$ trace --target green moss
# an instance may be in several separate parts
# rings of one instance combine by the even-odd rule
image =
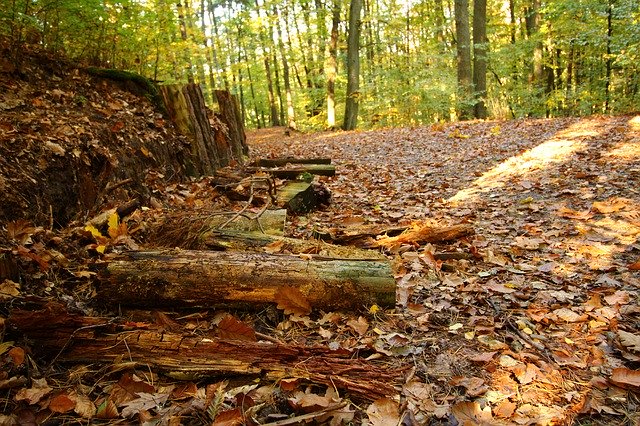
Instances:
[[[166,108],[162,97],[156,85],[150,80],[145,77],[135,73],[127,71],[112,69],[90,67],[87,68],[87,72],[92,75],[117,81],[132,82],[143,92],[144,96],[148,98],[162,113],[166,114]]]

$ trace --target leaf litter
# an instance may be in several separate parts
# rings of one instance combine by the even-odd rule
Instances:
[[[384,378],[391,391],[385,396],[362,397],[373,389],[356,390],[337,370],[333,386],[310,374],[249,379],[161,375],[152,368],[140,368],[123,357],[106,366],[79,365],[67,370],[56,364],[44,364],[24,342],[5,341],[0,348],[4,363],[0,386],[13,391],[1,422],[9,424],[41,422],[50,416],[108,422],[136,420],[146,424],[364,424],[567,424],[587,418],[593,424],[629,424],[638,421],[640,323],[638,319],[640,206],[637,140],[640,133],[640,118],[624,117],[461,123],[420,128],[282,136],[284,129],[260,130],[249,134],[252,157],[331,157],[338,170],[336,176],[315,178],[331,190],[333,202],[322,210],[290,218],[287,236],[309,239],[316,234],[355,235],[363,229],[400,229],[399,233],[372,237],[367,246],[393,259],[398,287],[396,308],[384,310],[374,304],[353,312],[327,312],[311,308],[301,292],[283,286],[276,305],[255,313],[206,310],[147,313],[127,311],[124,327],[169,333],[174,331],[259,345],[267,342],[305,347],[326,347],[387,369],[392,375]],[[1,284],[3,300],[21,294],[60,298],[83,313],[98,314],[88,304],[93,295],[89,262],[107,258],[116,247],[134,249],[145,244],[151,226],[163,213],[203,209],[212,197],[210,177],[200,181],[160,187],[155,204],[119,222],[108,214],[105,226],[77,226],[55,233],[19,220],[6,225],[10,249],[3,249],[0,269],[10,278],[16,265],[33,274],[26,286],[8,278]],[[427,238],[435,229],[464,229],[446,242]],[[360,364],[342,365],[354,382],[365,375]],[[56,282],[50,273],[61,270],[73,285]],[[280,252],[282,243],[268,245],[265,252]]]

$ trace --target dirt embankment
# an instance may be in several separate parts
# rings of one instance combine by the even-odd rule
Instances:
[[[0,224],[26,218],[38,225],[58,227],[96,211],[108,204],[138,198],[149,198],[154,182],[180,179],[186,177],[180,159],[189,155],[189,144],[133,83],[113,81],[92,76],[78,66],[44,53],[27,50],[18,65],[0,66],[0,192],[2,196],[0,207]],[[9,53],[5,49],[0,56]]]

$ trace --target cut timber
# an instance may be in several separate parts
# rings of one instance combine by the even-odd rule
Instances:
[[[328,190],[323,185],[301,181],[294,181],[286,184],[278,190],[276,198],[278,205],[285,208],[292,213],[306,213],[315,209],[324,204],[329,204],[331,196]]]
[[[276,302],[275,295],[280,287],[287,286],[298,288],[313,307],[320,309],[355,309],[373,303],[391,307],[395,302],[395,282],[390,262],[380,260],[352,260],[323,258],[309,259],[288,255],[259,253],[168,250],[170,251],[134,251],[115,256],[101,273],[102,282],[100,286],[101,299],[110,303],[134,306],[196,306],[260,304]]]
[[[237,98],[228,91],[224,90],[215,90],[214,92],[217,100],[220,112],[220,119],[227,127],[227,134],[231,142],[234,158],[242,164],[244,156],[248,155],[248,148],[242,117]]]
[[[253,173],[258,172],[264,172],[270,174],[275,177],[283,179],[294,179],[298,176],[306,173],[314,175],[329,176],[335,176],[335,166],[328,164],[308,164],[306,165],[291,165],[280,168],[275,168],[253,167],[248,168],[248,171]]]
[[[261,233],[280,236],[284,234],[287,213],[287,209],[265,210],[260,214],[249,212],[238,215],[234,212],[213,212],[198,215],[181,213],[167,216],[160,225],[150,228],[150,239],[153,244],[160,247],[178,247],[192,249],[206,248],[205,242],[209,239],[210,234],[222,230]]]
[[[275,158],[271,159],[257,159],[250,165],[260,167],[280,167],[285,166],[288,164],[311,164],[326,165],[331,164],[332,159],[328,158]]]
[[[60,362],[75,363],[94,363],[99,362],[117,364],[123,360],[137,364],[146,370],[151,366],[171,376],[191,379],[195,377],[218,376],[222,374],[265,375],[267,379],[299,378],[311,382],[345,390],[353,395],[369,401],[398,394],[393,385],[401,384],[403,372],[385,364],[358,358],[357,354],[344,349],[332,350],[326,347],[307,347],[256,341],[225,340],[212,336],[170,332],[166,330],[135,329],[107,318],[91,317],[68,313],[61,304],[49,303],[36,309],[13,309],[8,322],[16,329],[35,343],[33,347],[37,357],[48,357]]]
[[[229,231],[212,231],[203,242],[205,248],[217,250],[252,251],[273,253],[310,254],[328,258],[372,260],[384,260],[385,256],[375,250],[365,250],[349,247],[333,245],[319,240],[305,240],[255,233],[245,233]]]

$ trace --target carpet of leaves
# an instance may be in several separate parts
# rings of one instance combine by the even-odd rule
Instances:
[[[395,420],[409,417],[418,425],[453,416],[461,424],[632,424],[638,423],[640,379],[640,246],[637,241],[640,230],[640,117],[596,117],[584,119],[524,120],[505,122],[462,123],[424,128],[306,135],[289,138],[263,132],[253,134],[253,155],[268,157],[331,157],[338,168],[336,178],[322,178],[334,195],[330,209],[298,218],[295,233],[308,236],[315,228],[346,229],[355,224],[406,224],[424,219],[444,224],[472,223],[476,231],[473,237],[445,245],[399,246],[392,251],[398,261],[398,308],[387,315],[401,318],[405,328],[394,330],[375,324],[382,338],[394,332],[391,355],[414,367],[399,391],[399,400],[380,402],[380,409]],[[436,251],[473,254],[462,260],[434,260]]]
[[[100,263],[119,251],[153,246],[148,235],[154,223],[166,215],[246,208],[242,202],[232,203],[214,189],[210,179],[154,188],[154,199],[120,223],[110,220],[108,230],[91,228],[79,221],[62,230],[44,229],[19,220],[6,225],[0,247],[0,273],[11,277],[19,267],[25,282],[6,279],[1,283],[0,341],[1,424],[83,423],[122,424],[322,424],[415,425],[637,424],[640,399],[640,244],[640,116],[466,123],[361,132],[333,132],[285,136],[284,129],[259,130],[248,135],[252,157],[331,157],[338,170],[335,177],[316,177],[332,191],[332,202],[326,209],[290,218],[287,235],[302,238],[343,233],[365,226],[388,228],[428,223],[433,226],[472,225],[473,235],[445,243],[423,244],[399,242],[382,251],[393,262],[398,285],[395,309],[366,306],[350,313],[300,309],[295,294],[282,296],[282,304],[256,313],[205,309],[152,312],[136,310],[101,311],[94,290],[92,263]],[[397,374],[388,384],[395,390],[383,398],[352,397],[341,385],[325,386],[309,377],[178,377],[160,374],[150,365],[128,362],[127,357],[112,363],[62,365],[4,327],[10,309],[36,297],[55,300],[84,315],[103,316],[123,326],[202,337],[328,348],[333,351],[352,351],[353,358]]]

